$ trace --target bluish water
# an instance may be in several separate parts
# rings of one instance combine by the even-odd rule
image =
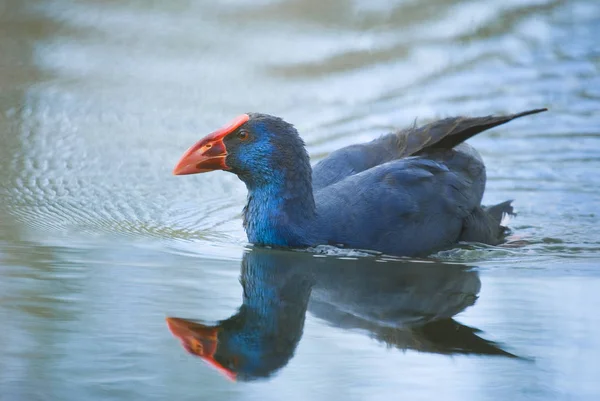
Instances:
[[[197,2],[6,0],[0,4],[0,314],[0,400],[214,399],[417,400],[595,400],[600,398],[600,216],[600,46],[600,4],[594,1],[315,1],[309,0]],[[510,221],[512,244],[499,247],[464,246],[426,260],[402,260],[331,248],[314,249],[312,253],[255,250],[247,244],[241,223],[246,188],[232,175],[223,172],[187,177],[172,177],[172,167],[187,146],[241,112],[260,111],[278,115],[297,125],[315,161],[343,145],[369,140],[392,129],[445,116],[506,113],[547,106],[550,112],[510,123],[472,139],[489,168],[485,203],[514,199],[518,215]],[[219,339],[213,358],[237,373],[235,382],[183,348],[167,327],[166,317],[199,322],[204,353]]]

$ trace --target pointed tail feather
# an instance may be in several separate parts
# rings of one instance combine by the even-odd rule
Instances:
[[[488,207],[478,207],[464,220],[463,229],[460,236],[459,241],[470,242],[475,242],[493,245],[497,245],[503,242],[507,232],[507,228],[501,225],[502,218],[506,215],[515,215],[511,204],[512,200]]]
[[[483,208],[485,212],[489,215],[500,225],[502,220],[505,215],[515,215],[514,210],[512,204],[513,200],[507,200],[507,201],[488,207],[484,206]]]

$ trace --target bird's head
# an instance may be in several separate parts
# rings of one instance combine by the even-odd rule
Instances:
[[[191,354],[199,357],[226,377],[233,381],[249,381],[268,377],[286,364],[292,356],[298,341],[300,337],[292,336],[293,340],[282,340],[276,335],[262,333],[260,327],[245,325],[244,318],[237,315],[215,326],[210,326],[190,320],[172,317],[167,317],[167,325],[172,334],[181,341],[183,348]]]
[[[225,170],[236,174],[248,184],[258,185],[262,183],[267,183],[280,176],[282,171],[291,168],[296,168],[300,161],[308,165],[308,156],[304,147],[304,143],[293,126],[280,118],[265,114],[253,113],[248,113],[239,116],[225,126],[213,132],[196,143],[185,152],[173,170],[173,174],[178,175],[194,174],[218,170]]]

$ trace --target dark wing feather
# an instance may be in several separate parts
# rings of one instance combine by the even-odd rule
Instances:
[[[347,177],[364,171],[381,164],[413,155],[418,155],[441,149],[450,149],[479,133],[518,118],[548,110],[544,108],[526,111],[521,113],[503,116],[471,117],[457,117],[442,119],[420,127],[413,127],[383,136],[368,143],[352,145],[335,151],[314,166],[313,171],[313,188],[319,189],[335,183]]]
[[[542,109],[536,109],[505,116],[490,116],[473,118],[467,117],[461,117],[449,118],[437,121],[427,125],[413,133],[407,133],[408,137],[416,135],[422,138],[417,143],[422,145],[419,149],[411,152],[411,155],[416,155],[427,152],[433,149],[450,149],[472,137],[486,130],[506,123],[518,118],[533,114],[539,113],[548,110],[544,108]]]

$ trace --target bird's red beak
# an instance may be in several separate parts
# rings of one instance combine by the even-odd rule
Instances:
[[[173,171],[173,175],[182,175],[202,173],[217,170],[230,170],[226,163],[227,150],[224,144],[223,139],[229,134],[233,132],[249,120],[249,114],[243,114],[236,118],[227,125],[203,138],[187,150],[176,165]]]
[[[213,358],[218,346],[218,340],[217,335],[220,328],[208,326],[195,322],[179,318],[166,317],[168,327],[172,334],[181,341],[182,345],[189,353],[200,357],[210,365],[216,369],[230,380],[236,381],[236,373],[223,366]]]

